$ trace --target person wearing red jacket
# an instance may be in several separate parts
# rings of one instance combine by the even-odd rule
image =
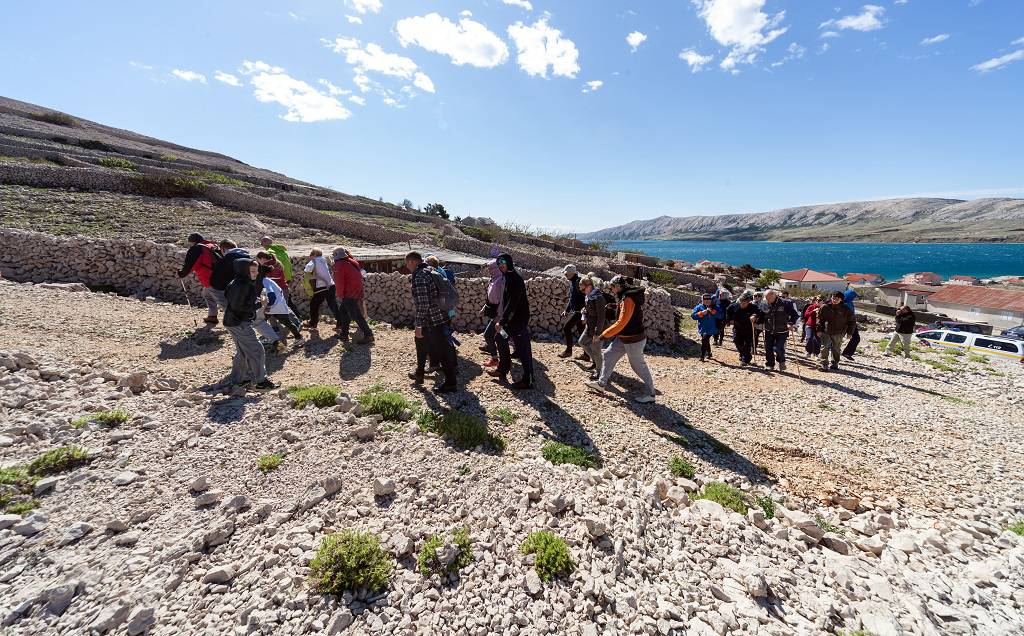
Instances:
[[[208,315],[204,320],[207,324],[214,325],[218,323],[218,300],[211,286],[211,277],[214,264],[221,259],[221,254],[217,245],[204,239],[200,233],[193,233],[188,236],[187,241],[189,245],[182,268],[178,273],[179,279],[183,279],[191,273],[195,274],[203,289],[202,297],[206,304],[208,311]]]
[[[814,299],[805,309],[803,315],[805,338],[805,349],[808,355],[816,356],[820,355],[821,341],[816,332],[817,316],[816,311],[824,302],[824,297],[819,297]]]
[[[363,314],[362,307],[364,299],[363,273],[361,265],[344,247],[337,247],[333,252],[333,276],[335,283],[335,293],[342,311],[342,315],[338,327],[340,338],[343,342],[349,340],[349,332],[350,322],[354,320],[362,334],[355,337],[356,344],[374,343],[374,336]]]

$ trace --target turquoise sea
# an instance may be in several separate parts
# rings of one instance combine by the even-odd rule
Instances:
[[[984,278],[1007,275],[1024,275],[1024,244],[945,243],[941,244],[847,243],[816,243],[737,241],[618,241],[612,243],[612,250],[636,251],[663,258],[684,260],[692,263],[702,260],[720,261],[733,265],[750,264],[760,269],[771,268],[783,271],[806,267],[820,271],[836,272],[841,276],[846,273],[877,273],[891,281],[909,272],[930,271],[947,278],[953,275],[968,275]]]

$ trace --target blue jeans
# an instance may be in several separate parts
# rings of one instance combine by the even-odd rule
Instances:
[[[789,332],[773,333],[766,331],[764,334],[764,346],[766,358],[766,366],[770,368],[775,367],[776,357],[781,365],[785,363],[785,347]]]

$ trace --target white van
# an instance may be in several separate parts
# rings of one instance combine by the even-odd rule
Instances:
[[[1006,359],[1024,363],[1024,341],[1009,338],[979,334],[963,331],[937,330],[928,330],[914,334],[920,344],[940,348],[957,349],[966,352],[990,356],[1000,359]]]

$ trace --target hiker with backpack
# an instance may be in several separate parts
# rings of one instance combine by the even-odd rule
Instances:
[[[364,300],[364,273],[361,265],[345,247],[336,247],[333,251],[333,274],[336,296],[341,306],[341,319],[339,323],[340,340],[346,343],[349,339],[350,322],[354,320],[360,331],[354,338],[355,344],[368,344],[374,342],[374,335],[367,321],[364,316],[361,304]]]
[[[334,316],[339,330],[342,319],[336,296],[335,284],[331,271],[331,266],[323,255],[322,249],[313,248],[310,253],[308,262],[304,268],[303,283],[310,298],[310,319],[304,326],[311,330],[317,330],[321,305],[325,302]]]
[[[590,380],[597,380],[601,374],[603,363],[603,356],[602,345],[600,336],[607,327],[606,312],[606,299],[600,288],[600,283],[594,273],[589,273],[579,280],[579,287],[584,295],[584,305],[582,316],[584,328],[578,342],[592,363]]]
[[[268,271],[253,259],[240,257],[232,260],[232,265],[235,275],[226,287],[225,293],[226,301],[223,323],[237,346],[229,381],[236,386],[261,390],[268,390],[278,387],[267,376],[265,351],[257,336],[254,325],[263,287],[263,279]]]
[[[564,319],[562,330],[565,347],[564,351],[559,354],[560,359],[572,357],[573,345],[577,337],[577,332],[582,332],[582,312],[586,302],[584,293],[580,288],[580,278],[576,265],[568,264],[563,268],[563,274],[567,280],[567,303],[562,315]],[[579,360],[590,361],[589,357],[585,352]]]
[[[263,250],[273,255],[281,268],[281,276],[274,278],[275,282],[280,286],[284,293],[287,305],[296,316],[301,315],[291,299],[290,290],[290,285],[293,278],[293,266],[289,255],[286,249],[283,245],[274,243],[270,236],[264,236],[259,240]]]
[[[456,283],[456,279],[454,271],[450,268],[443,265],[436,255],[428,255],[425,260],[428,266],[445,278],[454,291]],[[448,313],[449,318],[445,330],[445,335],[456,348],[462,344],[455,338],[451,323],[456,314],[456,310],[453,306]],[[437,361],[432,361],[432,366],[438,366],[433,363]],[[454,296],[457,297],[457,291]]]
[[[216,325],[218,321],[218,296],[211,287],[211,278],[215,264],[221,259],[222,255],[217,245],[204,239],[201,234],[194,232],[188,236],[187,241],[189,245],[182,267],[178,274],[179,279],[183,279],[191,273],[195,274],[203,289],[202,296],[208,310],[208,315],[203,321],[209,325]]]
[[[228,304],[225,293],[228,285],[236,276],[234,262],[239,259],[250,259],[249,252],[237,246],[234,242],[228,239],[224,239],[218,244],[222,257],[215,261],[210,279],[211,293],[216,297],[218,305],[223,309]]]
[[[635,397],[635,401],[641,403],[655,402],[656,394],[652,376],[644,358],[644,350],[647,340],[646,330],[643,323],[643,306],[645,298],[644,288],[633,286],[626,277],[617,274],[611,281],[611,287],[618,301],[618,316],[615,323],[606,328],[601,335],[602,340],[611,340],[611,344],[603,351],[604,361],[602,373],[598,380],[587,382],[587,386],[599,392],[607,392],[610,379],[616,365],[623,356],[627,356],[631,367],[638,377],[644,382],[646,392]]]
[[[533,362],[529,326],[530,310],[525,281],[515,268],[512,256],[506,252],[497,256],[497,262],[505,281],[500,311],[497,316],[495,327],[497,333],[495,341],[499,356],[498,368],[486,372],[497,381],[507,385],[512,364],[510,347],[514,346],[521,363],[523,372],[520,379],[509,385],[514,390],[524,390],[534,388]]]
[[[433,390],[437,393],[451,393],[456,391],[457,359],[454,347],[445,335],[444,329],[449,319],[449,312],[457,305],[458,299],[454,289],[445,276],[428,266],[419,252],[413,251],[407,254],[405,260],[406,267],[412,272],[411,278],[412,294],[415,308],[414,319],[416,346],[416,369],[409,375],[416,385],[423,385],[427,358],[431,354],[440,363],[444,376],[444,381]]]
[[[292,311],[287,303],[286,297],[281,287],[269,275],[263,278],[264,293],[263,300],[263,311],[271,325],[279,324],[284,326],[296,340],[296,344],[304,340],[301,332],[301,321]],[[284,339],[280,338],[276,341],[278,353],[282,352],[284,345]]]
[[[504,278],[496,260],[492,260],[487,266],[491,277],[487,287],[486,297],[484,306],[481,310],[481,314],[488,319],[483,335],[485,343],[479,348],[481,352],[489,354],[490,358],[483,366],[488,369],[498,366],[497,349],[495,342],[495,324],[502,298],[504,286]]]

